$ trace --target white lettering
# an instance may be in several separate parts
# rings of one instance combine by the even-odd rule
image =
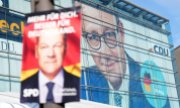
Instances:
[[[57,27],[56,24],[56,22],[54,21],[50,21],[52,22],[43,22],[34,24],[34,29],[39,29],[52,28]]]
[[[39,94],[39,90],[37,89],[24,89],[23,92],[23,97],[37,97]]]
[[[59,19],[59,14],[57,13],[50,13],[49,15],[48,13],[46,20],[55,20]]]
[[[79,16],[77,14],[76,11],[71,11],[69,12],[64,12],[60,13],[61,20],[62,19],[70,18],[77,17]]]
[[[67,34],[71,33],[75,33],[75,29],[71,26],[67,27],[65,27],[57,29],[53,28],[55,29],[50,29],[36,30],[30,31],[28,32],[28,36],[29,38],[41,36],[48,35],[52,35],[52,36],[56,34],[62,34],[66,33]]]
[[[41,16],[36,16],[28,17],[27,21],[28,23],[32,23],[36,22],[45,21],[46,19],[45,20],[45,15],[39,15]]]
[[[164,92],[160,90],[156,89],[155,88],[155,93],[160,95],[165,96]]]
[[[63,91],[63,96],[76,96],[77,94],[77,90],[74,88],[64,88]]]
[[[69,26],[70,24],[70,20],[59,20],[57,24],[59,26]]]

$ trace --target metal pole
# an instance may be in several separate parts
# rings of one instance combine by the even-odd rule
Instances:
[[[46,11],[54,9],[54,0],[31,0],[31,11],[34,12]],[[38,107],[43,108],[64,108],[64,104],[49,103],[44,103],[46,104],[40,104],[40,106]]]
[[[45,11],[54,9],[54,1],[52,0],[31,0],[31,11],[34,12]]]

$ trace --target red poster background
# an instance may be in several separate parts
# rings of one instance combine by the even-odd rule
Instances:
[[[80,46],[81,28],[81,15],[82,14],[78,13],[78,17],[76,17],[70,18],[71,22],[71,26],[73,26],[76,32],[74,33],[66,34],[67,38],[67,43],[66,54],[63,63],[63,67],[73,66],[78,65],[78,69],[75,70],[74,75],[80,77]],[[35,39],[33,38],[29,38],[28,36],[28,32],[29,30],[33,30],[34,26],[34,23],[30,23],[32,24],[26,24],[25,29],[24,27],[23,45],[23,49],[22,64],[22,68],[21,81],[22,81],[33,75],[37,69],[39,69],[38,63],[36,58],[35,57]]]

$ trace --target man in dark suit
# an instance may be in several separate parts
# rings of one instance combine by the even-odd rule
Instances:
[[[51,29],[51,33],[47,33],[40,36],[36,38],[35,53],[35,57],[37,58],[39,66],[39,70],[33,75],[26,79],[22,81],[21,92],[21,102],[36,102],[45,103],[50,102],[57,103],[61,103],[73,101],[78,101],[79,99],[79,78],[71,74],[65,70],[63,69],[62,65],[64,57],[66,50],[66,37],[64,34],[60,34],[57,29],[53,29],[53,32]]]
[[[114,91],[113,89],[109,87],[108,80],[102,73],[97,66],[93,66],[82,70],[81,83],[81,98],[84,99],[88,100],[102,103],[107,104],[118,106],[115,102],[115,100],[113,104],[109,101],[114,100],[113,98],[109,98],[113,91]],[[148,101],[146,98],[147,98],[143,92],[140,75],[140,65],[136,62],[127,54],[126,53],[129,69],[129,78],[126,80],[129,80],[128,87],[128,91],[126,91],[123,93],[121,93],[121,96],[128,96],[129,98],[130,99],[124,101],[126,101],[126,106],[125,104],[124,108],[154,108]],[[164,98],[163,101],[166,101],[163,107],[161,108],[170,108],[170,105],[168,97],[166,98]],[[120,101],[120,107],[123,107],[122,102],[124,98],[121,97]],[[154,99],[151,97],[150,97],[150,98]]]
[[[77,95],[71,96],[63,96],[62,98],[62,102],[78,101],[79,99],[79,84],[75,82],[79,82],[79,78],[76,77],[72,75],[64,70],[64,87],[62,88],[75,88],[77,92]],[[23,94],[23,90],[26,89],[39,89],[39,85],[38,87],[39,84],[38,75],[39,77],[38,72],[32,76],[31,77],[27,79],[22,82],[22,85],[24,89],[20,92]],[[39,102],[39,96],[33,97],[34,96],[28,97],[26,97],[26,98],[22,96],[23,100],[22,98],[21,102]]]
[[[97,102],[108,104],[116,106],[123,108],[154,108],[148,101],[146,96],[143,91],[142,86],[140,75],[141,70],[140,65],[131,58],[126,52],[124,48],[124,28],[120,18],[115,18],[115,16],[88,6],[83,6],[82,10],[86,16],[91,16],[89,17],[84,17],[83,27],[86,32],[84,36],[84,49],[88,49],[90,53],[83,50],[85,57],[92,58],[92,60],[86,58],[88,65],[83,67],[82,71],[81,82],[81,98],[84,99]],[[166,98],[166,102],[163,108],[170,108],[169,100],[170,99]]]

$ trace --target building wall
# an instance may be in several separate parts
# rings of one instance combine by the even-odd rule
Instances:
[[[176,47],[174,51],[176,60],[176,67],[177,71],[175,75],[177,87],[178,95],[180,98],[180,46],[179,46],[177,47]]]
[[[81,63],[82,67],[81,90],[81,98],[88,100],[117,106],[114,98],[118,93],[120,98],[121,96],[120,106],[124,108],[149,107],[162,108],[169,104],[168,108],[179,108],[176,86],[170,51],[171,46],[168,40],[168,36],[169,35],[137,23],[133,22],[133,17],[131,17],[132,20],[123,17],[117,14],[113,14],[109,12],[100,10],[100,6],[82,4],[83,22],[83,34],[81,44]],[[24,13],[30,13],[30,4],[29,0],[19,0],[17,5],[16,0],[0,0],[3,1],[3,6],[10,9],[6,9],[1,7],[0,12],[0,65],[1,69],[0,74],[0,86],[0,92],[19,92],[20,88],[20,81],[19,79],[21,70],[22,42],[22,33],[24,25]],[[55,3],[60,4],[57,0],[55,0]],[[101,38],[97,37],[98,32]],[[56,8],[60,8],[60,6],[56,6]]]
[[[12,13],[5,9],[1,8],[0,15],[0,37],[0,58],[1,56],[0,63],[1,69],[0,76],[1,74],[0,82],[2,86],[0,87],[0,91],[2,92],[9,91],[13,91],[17,92],[21,89],[18,88],[20,87],[19,78],[21,70],[21,63],[22,45],[22,36],[21,32],[24,26],[23,17]]]
[[[176,49],[175,47],[175,54],[177,66],[177,70],[180,76],[180,47],[179,45]]]

